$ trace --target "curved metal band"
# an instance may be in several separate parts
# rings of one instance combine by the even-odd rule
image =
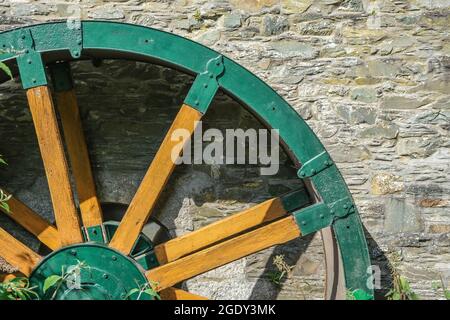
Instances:
[[[207,70],[207,63],[218,57],[219,53],[192,41],[173,34],[150,28],[122,23],[91,21],[83,21],[80,29],[69,28],[65,22],[42,24],[0,33],[0,50],[4,50],[0,57],[1,61],[10,61],[20,55],[20,37],[25,30],[30,31],[33,39],[32,48],[41,54],[45,63],[61,60],[74,60],[79,57],[81,52],[81,58],[96,57],[129,59],[147,61],[169,66],[194,75],[200,75]],[[263,81],[241,66],[228,58],[223,57],[224,72],[217,77],[218,86],[227,93],[244,104],[269,127],[279,129],[280,137],[288,148],[289,153],[303,164],[319,156],[328,155],[322,144],[310,128],[291,106]],[[340,214],[333,224],[342,257],[347,288],[352,291],[357,290],[368,298],[373,297],[373,290],[366,285],[370,276],[370,260],[361,222],[355,206],[353,214],[346,215]],[[330,206],[344,199],[348,200],[352,205],[351,195],[341,175],[335,165],[328,163],[327,166],[309,175],[323,202]]]

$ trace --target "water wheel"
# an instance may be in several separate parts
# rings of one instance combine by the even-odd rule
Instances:
[[[36,25],[7,31],[0,34],[1,59],[21,81],[28,100],[51,195],[56,227],[14,197],[9,200],[12,219],[38,238],[52,252],[40,255],[0,227],[0,256],[14,266],[35,285],[41,298],[70,299],[144,299],[135,288],[150,288],[160,293],[162,299],[204,299],[176,287],[183,281],[266,248],[319,231],[324,244],[326,274],[325,299],[344,298],[349,290],[358,299],[372,299],[373,291],[368,284],[371,276],[369,255],[360,218],[344,180],[323,145],[299,115],[273,90],[253,74],[221,54],[187,39],[151,28],[119,23],[87,21],[79,24],[62,22]],[[241,103],[267,127],[279,130],[280,143],[297,167],[297,178],[304,180],[308,193],[294,191],[263,203],[187,234],[155,245],[152,240],[142,232],[175,166],[170,156],[176,142],[170,138],[174,130],[182,128],[192,134],[197,123],[207,111],[218,89]],[[120,223],[114,223],[106,218],[97,195],[70,69],[70,62],[85,59],[127,59],[163,65],[193,75],[195,79],[159,149]],[[80,270],[78,287],[65,283],[50,297],[43,285],[48,278],[81,264],[87,267]],[[60,133],[53,97],[63,127]],[[53,86],[48,83],[46,69],[51,76]],[[72,191],[71,178],[76,183]],[[2,82],[9,80],[4,73]]]

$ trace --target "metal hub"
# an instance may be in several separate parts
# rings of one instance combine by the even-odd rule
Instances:
[[[129,299],[152,300],[151,295],[141,293],[149,287],[143,268],[131,259],[112,249],[102,245],[101,244],[82,244],[66,247],[47,256],[34,270],[30,277],[30,284],[36,287],[36,291],[42,299],[71,300],[120,300]]]

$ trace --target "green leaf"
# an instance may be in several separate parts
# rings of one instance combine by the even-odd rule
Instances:
[[[4,71],[10,78],[11,79],[13,79],[13,77],[12,73],[10,69],[5,63],[1,62],[0,63],[0,70]]]
[[[0,204],[0,208],[1,208],[7,212],[8,213],[10,212],[10,208],[7,202],[1,202]]]
[[[137,288],[133,288],[135,289],[130,290],[125,297],[124,300],[126,300],[131,296],[134,294],[139,292],[140,290]]]
[[[450,290],[444,290],[444,297],[447,299],[445,300],[450,300]]]
[[[0,157],[0,164],[7,165],[7,162],[3,159]]]
[[[410,291],[410,286],[408,280],[402,276],[400,278],[400,284],[402,288],[403,291]]]
[[[52,275],[45,279],[43,287],[43,291],[45,294],[47,290],[58,283],[58,282],[62,280],[62,277],[58,275]]]

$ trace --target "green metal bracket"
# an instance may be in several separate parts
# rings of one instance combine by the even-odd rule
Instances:
[[[71,71],[70,64],[66,62],[58,63],[52,64],[48,66],[51,80],[52,80],[53,88],[55,92],[62,92],[71,90],[73,87],[73,81]]]
[[[149,270],[159,266],[160,265],[155,254],[153,250],[151,250],[141,255],[134,257],[133,256],[134,260],[146,270]]]
[[[333,161],[329,155],[326,151],[323,151],[323,152],[313,158],[305,163],[303,165],[298,172],[298,177],[303,178],[311,177],[333,165]]]
[[[87,227],[83,227],[83,230],[86,240],[89,241],[102,244],[106,243],[106,234],[103,225],[99,225],[95,226]]]
[[[67,30],[66,37],[69,38],[69,50],[71,54],[72,57],[76,59],[80,58],[83,47],[83,37],[82,24],[80,23],[74,23],[70,24],[68,20],[67,25]]]
[[[185,99],[184,103],[194,108],[203,113],[205,113],[213,99],[216,93],[219,88],[218,79],[225,71],[223,60],[223,56],[219,54],[219,56],[208,61],[204,72],[198,74],[187,96]]]
[[[347,197],[330,204],[323,203],[319,203],[293,213],[297,223],[301,229],[302,235],[306,235],[332,225],[336,220],[347,217],[352,214],[356,213],[354,205],[350,198]]]
[[[298,190],[291,192],[282,196],[281,197],[281,201],[286,212],[289,212],[300,208],[308,204],[310,201],[309,197],[304,190]]]
[[[333,203],[328,205],[330,209],[330,212],[333,217],[333,221],[344,218],[352,214],[356,213],[355,207],[351,199],[347,197],[339,200]]]
[[[319,203],[293,213],[295,219],[300,229],[303,236],[317,231],[331,225],[333,218],[329,208],[325,203]]]
[[[21,77],[22,84],[24,89],[27,89],[43,85],[47,85],[47,80],[44,65],[40,53],[34,50],[34,41],[30,29],[20,29],[20,35],[17,40],[17,44],[16,49],[20,52],[16,59]]]

